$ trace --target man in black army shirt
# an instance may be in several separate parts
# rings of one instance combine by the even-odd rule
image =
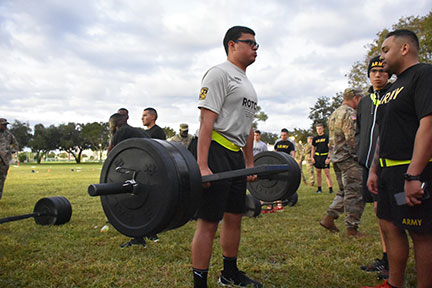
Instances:
[[[329,137],[324,132],[324,126],[321,124],[316,124],[316,130],[318,135],[313,138],[312,145],[311,157],[317,172],[317,179],[318,189],[315,193],[322,193],[321,187],[322,179],[321,172],[323,168],[325,174],[330,193],[333,193],[332,185],[332,181],[330,177],[330,159],[328,154],[329,150],[328,143],[329,145]]]
[[[417,281],[417,287],[432,287],[432,199],[429,194],[432,183],[432,132],[432,65],[418,62],[419,43],[417,36],[410,30],[395,30],[387,35],[381,47],[381,58],[385,72],[397,74],[397,79],[390,88],[381,101],[386,107],[373,164],[369,172],[368,187],[370,191],[379,195],[378,208],[377,214],[383,231],[387,249],[390,271],[388,281],[377,287],[404,287],[404,274],[409,254],[409,242],[406,231],[408,231],[413,243],[416,263]],[[377,172],[381,168],[379,183]],[[421,183],[425,183],[430,187],[424,187]]]
[[[288,138],[288,130],[285,128],[284,127],[281,131],[281,140],[277,141],[275,145],[274,144],[274,149],[275,151],[284,152],[290,155],[294,158],[295,156],[295,149],[294,145]]]

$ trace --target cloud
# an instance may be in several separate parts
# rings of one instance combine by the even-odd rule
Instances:
[[[258,123],[261,130],[278,133],[281,125],[290,129],[310,127],[309,110],[319,96],[332,96],[346,87],[348,73],[353,63],[363,58],[366,51],[364,46],[372,41],[378,31],[395,23],[402,16],[423,15],[432,8],[428,0],[414,1],[391,0],[358,2],[340,0],[322,1],[287,1],[281,0],[257,1],[224,0],[196,1],[123,1],[43,0],[39,1],[7,0],[0,2],[0,97],[0,117],[47,125],[71,122],[107,121],[108,117],[120,107],[129,108],[131,125],[140,126],[142,109],[151,105],[159,111],[159,126],[169,126],[177,130],[179,123],[188,122],[192,131],[198,128],[198,111],[196,105],[201,79],[207,69],[226,60],[221,40],[227,28],[236,25],[250,26],[257,32],[256,38],[260,45],[257,61],[246,72],[257,90],[260,105],[269,118],[265,123]]]

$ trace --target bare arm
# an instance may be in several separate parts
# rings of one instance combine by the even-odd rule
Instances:
[[[197,162],[202,176],[206,175],[213,174],[208,165],[208,155],[211,141],[211,137],[214,123],[218,117],[218,114],[202,107],[200,110],[200,126],[198,139],[197,154]]]
[[[314,155],[315,153],[315,147],[316,146],[312,145],[311,152],[311,159],[312,163],[315,163]]]
[[[254,167],[253,147],[254,135],[254,131],[252,127],[251,127],[249,135],[247,139],[246,144],[242,149],[242,151],[244,155],[245,160],[245,164],[246,168],[249,168]],[[256,181],[257,179],[257,175],[250,175],[252,176],[248,176],[248,181]]]
[[[432,128],[432,114],[421,119],[419,127],[417,131],[415,139],[413,155],[409,166],[408,167],[407,173],[411,175],[420,175],[428,163],[432,155],[432,151],[430,148],[432,145],[432,133],[430,132]],[[421,204],[420,198],[423,196],[424,192],[421,188],[421,181],[405,181],[405,188],[407,203],[410,206]]]

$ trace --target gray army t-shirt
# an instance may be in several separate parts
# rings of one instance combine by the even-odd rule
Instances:
[[[227,61],[209,69],[203,77],[202,84],[198,106],[200,108],[205,108],[218,114],[218,117],[214,124],[214,130],[219,133],[233,143],[241,147],[245,146],[257,108],[257,95],[251,83],[248,79],[244,71],[230,62]]]

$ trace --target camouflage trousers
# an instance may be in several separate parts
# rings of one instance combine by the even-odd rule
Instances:
[[[304,183],[307,184],[306,178],[304,173],[303,170],[303,166],[301,161],[300,164],[297,160],[297,163],[299,163],[300,173],[301,171],[301,177]]]
[[[333,165],[333,167],[337,181],[339,189],[340,190],[344,190],[343,182],[342,177],[342,172],[339,167],[340,166]]]
[[[6,178],[9,167],[9,165],[4,165],[3,161],[0,160],[0,198],[1,200],[4,185]]]
[[[327,215],[328,215],[336,219],[341,214],[345,212],[345,223],[346,227],[358,228],[365,204],[362,198],[362,167],[352,158],[334,164],[334,166],[341,171],[344,190],[339,191],[332,202],[327,211]]]
[[[306,160],[306,171],[307,171],[309,175],[309,180],[308,182],[312,187],[315,183],[314,166],[312,162]]]

